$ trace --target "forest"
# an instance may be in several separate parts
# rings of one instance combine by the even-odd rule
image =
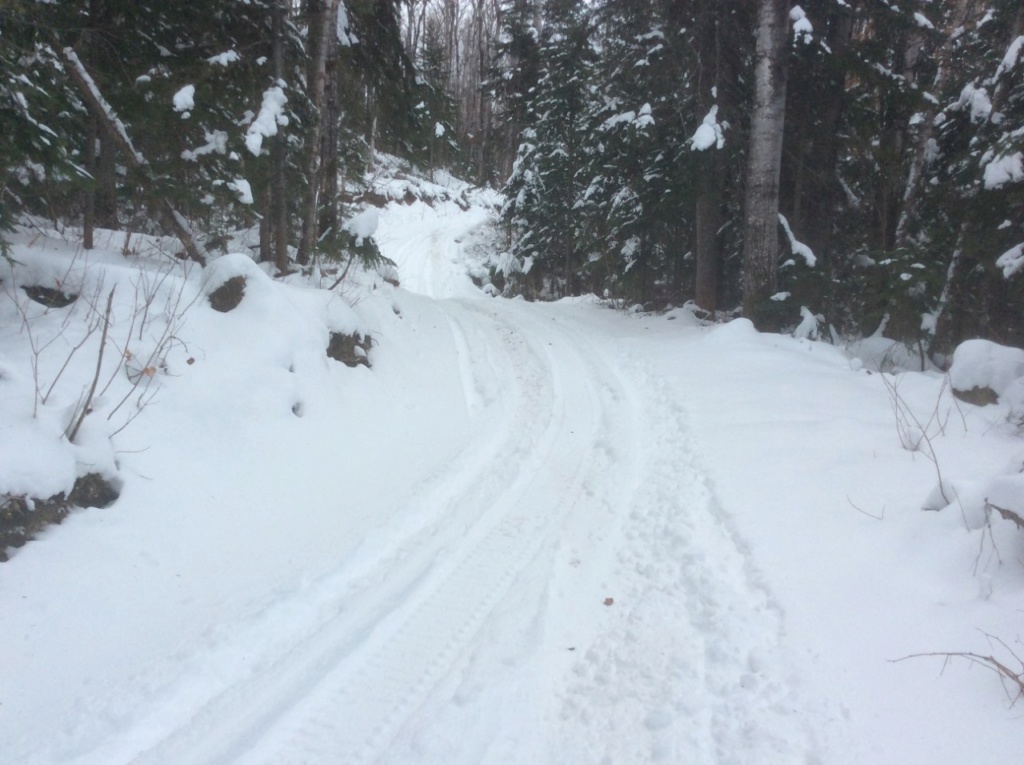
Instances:
[[[380,252],[345,228],[345,222],[367,200],[365,184],[377,151],[396,155],[424,174],[440,168],[505,192],[501,216],[506,251],[496,258],[494,280],[506,293],[541,299],[591,293],[650,310],[691,302],[709,317],[749,316],[761,330],[791,330],[800,324],[828,339],[882,334],[901,341],[941,366],[958,342],[974,336],[1024,346],[1024,292],[1015,274],[1024,262],[1024,7],[1016,0],[659,0],[232,0],[170,4],[153,0],[4,0],[0,5],[0,196],[0,226],[7,230],[39,220],[81,230],[85,250],[97,228],[175,235],[184,257],[200,261],[225,250],[235,230],[259,231],[253,256],[283,274],[324,261],[378,261]]]

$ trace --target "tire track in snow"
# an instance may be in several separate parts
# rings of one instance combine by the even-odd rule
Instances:
[[[148,725],[140,725],[115,747],[96,752],[90,762],[202,763],[371,762],[444,673],[579,494],[584,474],[595,465],[594,446],[603,436],[598,395],[585,374],[586,364],[566,340],[550,345],[524,335],[517,326],[493,311],[450,303],[448,310],[460,344],[473,354],[473,366],[462,371],[463,384],[475,392],[466,399],[487,406],[497,432],[477,454],[464,453],[471,467],[453,466],[439,477],[427,502],[437,502],[430,521],[382,554],[346,566],[305,593],[272,609],[270,636],[283,613],[294,618],[296,639],[262,647],[259,624],[241,641],[258,656],[246,675],[230,679],[212,697],[187,699],[193,715],[168,732],[157,707]],[[238,652],[240,641],[228,639],[219,653],[229,656]],[[222,671],[216,650],[201,662]],[[507,382],[503,392],[493,387],[501,378]],[[179,697],[168,708],[181,708]]]
[[[425,699],[533,556],[567,509],[575,506],[584,473],[592,460],[590,447],[599,436],[600,408],[585,380],[576,379],[575,396],[568,396],[563,371],[581,367],[553,359],[554,350],[541,349],[544,364],[536,365],[538,349],[511,323],[500,332],[524,395],[522,426],[532,436],[520,442],[518,452],[509,456],[518,461],[515,478],[487,510],[455,557],[455,564],[424,591],[424,597],[412,599],[376,629],[376,634],[355,657],[324,678],[318,688],[300,703],[240,762],[255,763],[300,762],[304,763],[375,762],[408,717]],[[531,432],[531,419],[551,417],[541,432]],[[561,360],[575,352],[566,344],[558,349]],[[582,444],[576,433],[586,427]],[[542,377],[550,377],[549,387],[543,384]]]
[[[561,698],[560,726],[552,763],[599,763],[685,762],[691,765],[776,765],[818,762],[800,721],[778,651],[782,629],[782,614],[750,568],[744,544],[737,538],[705,477],[685,423],[687,417],[664,382],[648,369],[638,370],[649,403],[644,425],[649,441],[641,487],[632,500],[623,532],[625,543],[618,553],[618,617],[577,662]]]

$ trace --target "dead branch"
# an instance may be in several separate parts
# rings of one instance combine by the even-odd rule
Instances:
[[[885,516],[885,506],[883,506],[880,516],[866,511],[856,505],[848,495],[847,497],[847,501],[855,510],[864,515],[875,520],[883,521]]]
[[[1015,671],[992,655],[984,655],[972,652],[933,652],[913,654],[889,661],[896,663],[918,658],[944,658],[944,669],[947,663],[955,658],[961,658],[994,672],[1000,679],[1012,707],[1020,700],[1024,698],[1024,662],[1007,645],[1004,641],[987,633],[983,633],[989,641],[997,643],[1005,649],[1021,666],[1020,671]]]
[[[986,506],[998,512],[1003,519],[1013,522],[1020,529],[1024,530],[1024,519],[1017,513],[1011,510],[994,505],[986,499]]]

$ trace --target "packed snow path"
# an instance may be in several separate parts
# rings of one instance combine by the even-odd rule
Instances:
[[[766,673],[780,624],[766,594],[754,579],[700,474],[677,409],[652,383],[647,409],[629,393],[605,347],[529,305],[455,302],[444,307],[466,364],[462,374],[467,407],[481,426],[472,444],[415,491],[417,525],[396,529],[383,549],[366,551],[359,571],[340,571],[304,593],[302,601],[316,600],[318,619],[288,618],[294,635],[283,642],[275,615],[276,650],[259,658],[260,672],[225,687],[162,740],[138,753],[139,763],[639,762],[804,762],[787,737],[785,691]]]
[[[681,412],[645,370],[612,352],[595,334],[534,306],[507,302],[455,300],[443,305],[459,353],[465,405],[477,426],[470,444],[413,491],[410,505],[388,512],[404,520],[360,550],[359,558],[258,617],[244,635],[219,647],[228,654],[248,653],[253,670],[231,678],[191,705],[182,703],[188,681],[165,706],[151,709],[152,740],[133,729],[125,741],[114,740],[83,762],[196,763],[357,763],[806,762],[771,660],[780,622],[767,594],[746,569],[743,555],[704,481]]]

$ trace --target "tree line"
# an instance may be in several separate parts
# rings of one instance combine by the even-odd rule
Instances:
[[[709,315],[740,310],[763,328],[786,329],[810,311],[843,334],[883,333],[939,354],[974,336],[1024,346],[1023,293],[1015,273],[1024,249],[1024,10],[1018,0],[537,0],[225,0],[167,4],[159,0],[0,0],[0,172],[0,229],[30,214],[95,227],[172,232],[196,260],[234,229],[257,227],[260,257],[284,272],[354,248],[342,225],[376,149],[398,154],[425,169],[444,166],[477,182],[504,188],[508,255],[499,275],[509,291],[544,298],[591,292],[655,307],[691,300]]]
[[[174,234],[182,243],[185,256],[202,262],[233,230],[259,228],[259,257],[286,273],[320,255],[334,255],[357,246],[344,229],[345,209],[357,195],[375,148],[420,160],[427,156],[435,125],[417,104],[430,99],[429,87],[420,81],[403,45],[399,2],[391,0],[213,0],[173,3],[156,0],[2,0],[0,8],[0,127],[7,139],[0,146],[0,228],[8,229],[27,215],[81,224],[88,248],[95,228]]]
[[[509,0],[498,45],[510,59],[503,82],[519,82],[503,96],[506,112],[518,119],[521,136],[508,185],[505,216],[518,269],[509,278],[532,295],[605,293],[652,306],[692,299],[707,312],[739,308],[762,328],[783,329],[799,323],[803,306],[843,334],[884,333],[938,354],[967,337],[986,337],[1014,345],[1024,344],[1023,293],[1017,280],[1004,278],[1005,267],[1024,240],[1024,6],[1014,0],[809,0],[798,5],[785,0],[545,0]]]

